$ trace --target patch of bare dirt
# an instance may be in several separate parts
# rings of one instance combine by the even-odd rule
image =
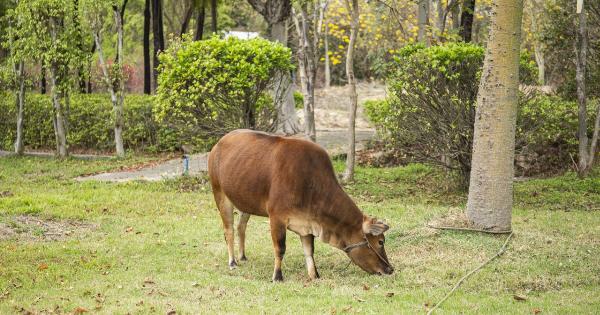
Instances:
[[[27,215],[21,215],[12,217],[4,217],[0,218],[0,241],[5,240],[30,241],[57,241],[79,236],[98,227],[96,224],[73,220],[66,220],[44,219],[35,216]]]
[[[315,90],[315,121],[317,129],[340,128],[347,128],[348,124],[348,113],[347,109],[349,101],[347,86],[333,86],[329,88],[321,88]],[[373,128],[366,118],[363,111],[363,105],[366,100],[378,100],[385,99],[386,95],[386,89],[384,84],[380,82],[358,82],[357,87],[358,103],[356,123],[356,128],[363,129]],[[299,110],[297,114],[300,120],[303,121],[303,111]]]

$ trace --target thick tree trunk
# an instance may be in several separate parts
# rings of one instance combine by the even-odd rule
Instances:
[[[152,75],[150,55],[150,31],[151,15],[151,11],[150,0],[145,0],[144,18],[143,37],[143,47],[144,69],[144,94],[151,94],[152,90]]]
[[[325,56],[324,55],[325,62],[324,68],[325,76],[325,87],[328,88],[331,86],[331,72],[330,65],[329,48],[329,44],[328,37],[329,29],[327,21],[325,24],[324,46],[324,50]]]
[[[153,90],[155,91],[157,87],[158,81],[158,68],[160,64],[158,57],[159,52],[163,52],[165,47],[164,42],[163,28],[162,9],[162,0],[152,0],[152,20],[154,41],[153,70]]]
[[[346,72],[348,83],[349,102],[348,107],[349,116],[348,137],[348,149],[347,153],[346,166],[343,177],[344,181],[352,181],[354,176],[355,154],[355,126],[357,106],[356,80],[354,74],[353,64],[355,43],[358,35],[359,13],[358,0],[345,0],[346,5],[351,17],[351,25],[350,38],[346,58]],[[351,5],[348,1],[352,1]]]
[[[293,95],[293,90],[294,83],[289,72],[281,74],[276,85],[275,92],[275,99],[281,98],[279,104],[277,104],[278,118],[277,131],[289,135],[298,133],[300,129],[295,107],[295,103]],[[282,45],[287,46],[288,33],[287,32],[287,20],[274,23],[269,26],[270,34],[270,40],[273,41],[280,42]]]
[[[417,39],[419,43],[422,43],[429,47],[429,39],[427,35],[427,27],[429,24],[429,0],[419,0],[418,5],[417,20],[418,18],[418,30]]]
[[[211,0],[211,19],[212,31],[213,33],[217,33],[217,8],[218,10],[217,4],[217,0]]]
[[[520,38],[523,7],[523,0],[493,0],[489,37],[477,100],[476,116],[474,130],[472,164],[467,209],[467,216],[474,226],[491,231],[511,231],[511,216],[513,197],[515,130],[517,109]]]
[[[475,0],[464,0],[462,8],[461,18],[460,20],[461,24],[460,35],[464,42],[472,42],[472,33],[474,17],[475,7]]]
[[[204,1],[200,1],[200,3],[197,14],[196,21],[196,27],[194,36],[194,40],[197,41],[202,39],[203,35],[205,20],[205,6]]]
[[[23,128],[24,122],[24,115],[25,93],[25,83],[24,62],[20,61],[16,72],[18,76],[19,86],[16,95],[17,115],[17,119],[15,149],[15,153],[18,155],[22,155],[24,152],[24,132]]]

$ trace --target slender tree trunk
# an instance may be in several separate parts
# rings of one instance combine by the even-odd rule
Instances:
[[[545,48],[543,43],[538,39],[534,38],[533,44],[534,48],[534,54],[537,66],[538,66],[538,84],[543,85],[545,84],[545,56],[544,52]],[[540,31],[538,25],[538,15],[541,15],[541,11],[540,7],[544,4],[538,2],[537,0],[531,0],[531,4],[529,12],[530,17],[531,21],[531,29],[534,34],[539,34]]]
[[[443,5],[444,0],[435,0],[436,8],[436,24],[437,32],[434,32],[436,40],[440,41],[440,38],[443,34],[443,32],[445,28],[445,17],[444,10],[445,12],[444,3]]]
[[[472,42],[472,33],[474,17],[475,7],[475,0],[464,0],[462,8],[461,18],[460,20],[461,24],[460,35],[464,42]]]
[[[25,83],[24,62],[20,61],[16,72],[18,76],[19,84],[18,90],[16,94],[17,116],[16,140],[15,143],[15,153],[18,155],[22,155],[24,152],[24,132],[23,128],[24,120],[25,89]]]
[[[217,33],[217,8],[218,10],[217,4],[217,0],[211,0],[211,19],[212,31],[213,33]]]
[[[115,124],[114,128],[116,152],[117,156],[124,157],[125,153],[122,134],[124,122],[123,115],[124,110],[123,108],[125,88],[125,81],[122,74],[123,72],[123,61],[124,57],[123,52],[123,30],[124,26],[123,19],[124,12],[127,1],[124,1],[122,9],[120,13],[117,6],[113,6],[114,17],[117,28],[117,54],[116,58],[118,63],[118,70],[116,87],[112,86],[112,90],[116,89],[116,101],[112,103],[115,117]]]
[[[305,134],[311,141],[316,142],[316,128],[314,114],[314,105],[315,101],[314,94],[316,74],[314,51],[312,44],[314,38],[309,39],[309,24],[315,23],[313,20],[309,20],[306,3],[301,3],[300,22],[293,12],[292,13],[298,34],[299,45],[297,50],[298,58],[298,69],[304,98],[303,102],[304,108]]]
[[[145,0],[144,18],[143,35],[143,48],[144,70],[144,94],[151,94],[152,90],[152,75],[150,55],[150,31],[151,15],[151,11],[150,0]]]
[[[579,152],[578,175],[582,178],[588,175],[593,166],[597,150],[598,136],[600,129],[600,105],[598,105],[591,144],[587,134],[587,105],[586,82],[587,61],[588,39],[587,18],[583,0],[579,0],[577,6],[578,28],[575,46],[576,60],[576,76],[577,92],[578,114],[578,130]]]
[[[513,195],[515,132],[517,109],[520,37],[523,7],[523,0],[493,0],[489,37],[478,95],[474,130],[472,164],[467,209],[467,216],[474,226],[491,231],[506,231],[511,229],[511,218]]]
[[[452,29],[456,30],[460,28],[460,7],[458,3],[456,3],[456,4],[452,6],[451,11],[450,11],[452,15]],[[459,0],[455,0],[457,1]]]
[[[200,1],[200,4],[198,10],[196,21],[196,27],[194,36],[194,40],[197,41],[202,39],[205,21],[205,6],[204,1]]]
[[[324,68],[325,74],[325,87],[328,88],[331,86],[331,72],[330,65],[329,48],[329,44],[328,37],[329,29],[328,24],[326,21],[325,26],[324,44],[325,62]]]
[[[46,67],[42,64],[41,68],[40,83],[40,93],[42,94],[46,94],[47,88],[46,71]]]
[[[183,21],[181,26],[180,33],[180,37],[181,37],[187,32],[191,18],[191,17],[194,10],[193,0],[185,12],[185,13]]]
[[[427,27],[429,24],[429,0],[420,0],[418,3],[418,10],[417,14],[418,24],[418,31],[417,38],[418,42],[425,44],[427,46],[429,46],[429,40],[427,34]]]
[[[348,109],[349,115],[348,138],[348,149],[347,153],[346,166],[343,177],[344,181],[351,181],[354,177],[355,153],[355,126],[357,106],[356,80],[354,74],[354,47],[358,35],[359,13],[358,0],[345,0],[346,7],[350,15],[351,24],[350,38],[346,58],[346,72],[348,83],[349,102]],[[353,2],[350,5],[349,1]]]
[[[160,63],[158,56],[159,52],[163,52],[165,47],[164,44],[163,26],[162,11],[162,0],[152,0],[152,22],[153,26],[154,46],[154,50],[153,61],[154,65],[153,74],[153,89],[155,92],[157,87],[158,81],[158,70]]]
[[[50,68],[50,73],[51,95],[53,106],[54,112],[53,119],[55,132],[56,146],[56,153],[59,158],[64,158],[68,157],[67,135],[66,126],[66,119],[64,111],[61,102],[61,93],[59,90],[57,79],[57,66],[53,64]]]

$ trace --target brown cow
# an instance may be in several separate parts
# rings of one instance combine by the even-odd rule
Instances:
[[[309,141],[270,135],[265,133],[248,130],[235,130],[224,136],[213,148],[209,155],[208,169],[214,197],[222,219],[228,249],[230,269],[237,265],[234,255],[234,207],[241,211],[238,227],[240,259],[245,261],[245,230],[250,215],[269,217],[270,227],[275,254],[273,281],[282,281],[281,263],[285,252],[286,228],[300,235],[304,251],[309,276],[313,279],[319,277],[313,258],[314,237],[319,237],[322,241],[345,251],[354,263],[367,272],[374,274],[391,274],[393,270],[384,251],[384,232],[389,228],[386,224],[363,214],[338,183],[329,156],[320,146]]]

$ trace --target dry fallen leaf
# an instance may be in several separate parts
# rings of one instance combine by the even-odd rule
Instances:
[[[38,265],[38,270],[40,270],[40,271],[48,269],[48,265],[46,263],[42,263]]]
[[[147,284],[155,284],[155,282],[149,277],[148,277],[144,279],[144,283]]]
[[[85,313],[89,312],[88,311],[86,308],[80,307],[78,307],[73,310],[73,314],[77,315]]]
[[[537,308],[535,308],[532,310],[533,314],[537,314],[541,313],[541,309]]]
[[[359,302],[365,302],[365,300],[358,297],[355,297],[355,299]]]
[[[167,312],[167,315],[175,315],[178,313],[174,310],[171,310]]]
[[[344,313],[345,312],[349,312],[352,308],[352,306],[347,306],[343,308]]]
[[[388,297],[393,297],[394,295],[394,293],[393,292],[389,292],[386,294],[386,297],[390,298]]]
[[[515,294],[514,293],[513,297],[515,300],[520,301],[526,301],[527,299],[527,297],[523,295]]]
[[[133,227],[127,227],[125,230],[125,232],[132,232],[133,231]]]

